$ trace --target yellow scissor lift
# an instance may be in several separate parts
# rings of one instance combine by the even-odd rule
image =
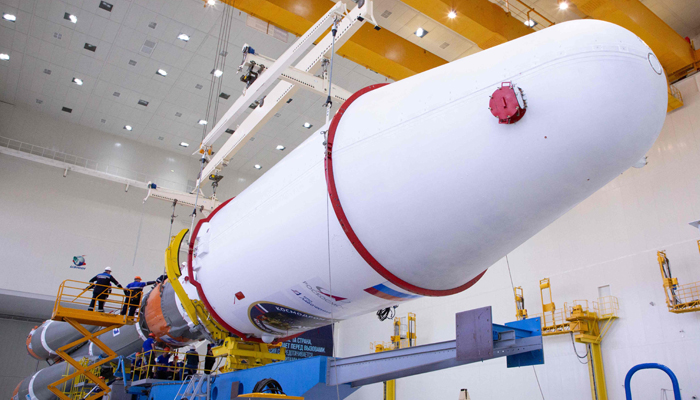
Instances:
[[[677,278],[672,277],[670,263],[665,251],[657,251],[657,258],[661,272],[668,310],[673,313],[683,313],[700,311],[700,282],[696,282],[688,284],[680,285]],[[700,251],[700,240],[698,240],[698,247]]]
[[[406,348],[415,346],[417,337],[416,332],[416,315],[413,313],[408,313],[407,317],[402,318],[396,317],[393,321],[393,325],[394,333],[391,337],[391,342],[372,342],[370,345],[370,350],[376,352],[380,352]],[[384,381],[384,400],[395,400],[396,396],[396,380]]]
[[[606,296],[592,302],[592,309],[587,300],[575,300],[570,308],[565,302],[563,309],[557,309],[552,299],[551,287],[549,278],[540,280],[540,288],[543,313],[532,317],[541,316],[543,336],[567,334],[572,334],[576,342],[586,344],[591,388],[591,395],[593,400],[607,400],[607,392],[600,344],[613,323],[618,316],[619,306],[618,299],[613,296]],[[519,287],[514,289],[516,302],[516,318],[527,318],[527,312],[524,308],[524,300],[522,289]]]
[[[95,374],[99,367],[115,359],[118,355],[98,339],[100,335],[125,325],[135,324],[136,318],[120,314],[123,307],[129,301],[129,297],[122,288],[110,287],[105,303],[104,312],[88,311],[88,306],[92,300],[92,289],[99,286],[91,283],[72,280],[66,280],[60,284],[51,320],[67,322],[83,335],[83,338],[67,344],[56,350],[56,354],[60,356],[67,363],[74,368],[74,372],[68,373],[61,379],[49,385],[48,389],[62,400],[73,400],[71,395],[76,395],[72,387],[65,391],[67,381],[91,383],[99,387],[101,391],[96,391],[84,400],[93,400],[107,394],[110,390],[106,383]],[[73,359],[66,351],[89,340],[105,353],[105,357],[93,363]],[[82,325],[99,326],[103,328],[93,333]]]

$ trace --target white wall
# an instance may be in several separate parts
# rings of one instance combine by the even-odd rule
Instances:
[[[65,179],[62,170],[7,155],[0,154],[0,251],[4,255],[0,260],[0,292],[42,298],[54,296],[60,282],[66,279],[87,280],[107,266],[111,266],[117,279],[123,284],[130,283],[137,274],[146,279],[153,279],[162,273],[164,252],[168,242],[171,208],[169,203],[151,199],[144,204],[145,191],[133,187],[126,193],[123,185],[71,172]],[[86,127],[55,119],[43,114],[6,104],[0,104],[0,135],[143,173],[156,177],[156,182],[166,181],[183,185],[196,178],[199,166],[196,158],[189,158]],[[218,194],[223,201],[243,190],[253,179],[248,176],[230,173],[222,183]],[[179,206],[172,234],[190,226],[191,209]],[[85,254],[87,270],[71,269],[72,257]]]
[[[565,302],[581,299],[596,300],[599,286],[610,285],[611,293],[620,300],[621,314],[602,343],[609,399],[624,399],[623,383],[626,372],[637,363],[654,362],[665,364],[675,372],[680,382],[683,398],[689,399],[700,395],[700,313],[675,315],[667,311],[656,254],[657,250],[665,249],[680,283],[700,282],[700,256],[696,242],[700,233],[686,223],[700,218],[700,79],[697,75],[678,84],[686,106],[669,114],[660,137],[648,154],[649,166],[629,170],[507,256],[514,284],[524,288],[527,308],[530,314],[541,313],[539,279],[550,277],[554,300],[560,309]],[[397,380],[397,399],[457,399],[460,387],[469,389],[472,399],[542,399],[532,367],[507,369],[503,358],[443,371]],[[446,298],[424,298],[399,306],[397,314],[402,316],[409,312],[417,313],[418,344],[423,344],[455,339],[454,313],[491,304],[495,323],[515,320],[515,306],[505,258],[490,268],[482,280],[466,292]],[[545,399],[591,399],[587,366],[578,363],[568,334],[544,338],[545,365],[535,367]],[[391,323],[378,321],[375,315],[366,315],[340,323],[338,356],[347,356],[368,353],[370,341],[388,341],[392,331]],[[670,382],[662,372],[640,371],[632,381],[634,399],[658,399],[662,388],[671,388]],[[350,399],[381,399],[381,383],[359,389]],[[579,355],[586,351],[578,344]]]
[[[18,345],[24,343],[29,331],[39,323],[6,319],[0,319],[0,355],[1,362],[0,363],[0,396],[6,399],[10,397],[19,382],[27,376],[46,366],[46,363],[33,359],[28,355],[25,347]]]

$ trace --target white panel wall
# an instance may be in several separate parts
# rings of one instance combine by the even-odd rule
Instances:
[[[137,273],[145,279],[154,279],[163,272],[164,251],[168,242],[171,208],[169,203],[151,199],[144,204],[145,191],[133,187],[126,193],[123,185],[71,172],[64,179],[62,170],[0,153],[0,251],[3,255],[0,261],[0,289],[5,294],[21,292],[54,296],[60,282],[66,279],[87,280],[107,266],[111,266],[117,279],[123,284],[131,282]],[[196,157],[186,157],[54,118],[7,104],[0,104],[0,135],[147,174],[165,180],[186,185],[187,181],[195,179],[199,168]],[[251,177],[238,174],[228,174],[219,191],[219,198],[225,199],[238,193],[252,181]],[[172,234],[190,226],[191,209],[178,206]],[[72,257],[85,254],[87,270],[71,269]]]
[[[10,397],[19,382],[27,376],[46,366],[46,363],[31,358],[27,353],[25,346],[19,345],[24,343],[28,333],[38,323],[6,319],[0,319],[0,355],[1,362],[0,363],[0,396],[6,399]]]
[[[527,308],[530,314],[541,313],[539,279],[550,277],[555,302],[560,309],[565,303],[581,299],[596,300],[599,286],[610,285],[611,294],[620,298],[620,316],[602,343],[609,399],[624,399],[623,383],[626,372],[637,363],[656,362],[669,366],[678,375],[684,399],[700,395],[700,313],[676,315],[667,312],[656,254],[657,250],[666,249],[674,272],[681,283],[700,281],[700,256],[696,243],[700,233],[686,223],[700,218],[700,79],[696,76],[677,84],[685,99],[685,106],[669,114],[660,137],[648,154],[649,166],[629,170],[510,254],[508,259],[514,285],[524,287]],[[542,399],[535,374],[536,370],[545,399],[591,399],[587,365],[581,365],[574,354],[570,336],[544,337],[546,365],[506,370],[504,358],[398,380],[397,399],[457,399],[460,388],[468,388],[472,399]],[[446,298],[423,298],[398,307],[398,314],[417,313],[418,343],[423,344],[455,339],[454,313],[491,304],[495,323],[515,320],[515,307],[507,264],[504,258],[490,268],[482,280],[466,292]],[[366,315],[340,323],[338,356],[348,356],[370,352],[370,341],[388,341],[392,331],[391,323],[378,321],[375,315]],[[662,388],[671,388],[669,379],[662,372],[642,371],[636,374],[632,384],[634,399],[658,399]],[[360,389],[351,400],[382,399],[381,383]],[[584,346],[578,343],[578,354],[585,354]]]

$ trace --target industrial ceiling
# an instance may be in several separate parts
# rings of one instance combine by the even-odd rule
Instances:
[[[59,118],[172,151],[188,154],[199,144],[203,130],[198,121],[205,117],[211,80],[223,79],[221,92],[231,96],[227,99],[213,95],[220,101],[219,115],[233,103],[244,87],[235,71],[243,43],[250,43],[259,53],[276,58],[317,18],[316,14],[330,8],[332,0],[237,0],[229,39],[227,65],[220,79],[212,76],[224,3],[204,7],[203,0],[110,0],[105,3],[98,0],[0,0],[0,12],[16,15],[17,21],[0,20],[0,52],[11,56],[9,61],[0,61],[0,101],[21,105]],[[378,32],[367,26],[337,53],[348,58],[337,58],[333,82],[353,92],[372,83],[392,81],[464,57],[530,31],[522,22],[527,19],[525,3],[540,14],[531,13],[529,17],[538,23],[533,30],[546,28],[550,21],[557,23],[584,16],[575,6],[561,11],[556,0],[492,2],[496,15],[488,18],[459,13],[453,21],[437,14],[442,0],[376,0],[373,13],[383,30]],[[307,137],[324,119],[323,99],[312,93],[301,91],[235,157],[227,169],[261,174]],[[643,0],[644,4],[680,35],[693,37],[700,34],[700,2],[695,0]],[[420,39],[415,33],[419,27],[429,33]],[[511,11],[511,16],[500,15],[504,7]],[[177,38],[183,33],[189,37],[188,42]],[[256,163],[265,167],[259,171],[252,168]],[[280,20],[272,25],[270,13]],[[158,70],[166,71],[167,76],[157,75]],[[287,147],[284,151],[275,150],[278,145]],[[313,126],[309,130],[302,125],[307,122]],[[191,145],[188,149],[179,145],[183,142]]]

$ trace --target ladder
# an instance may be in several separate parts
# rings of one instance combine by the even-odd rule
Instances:
[[[196,374],[187,377],[183,382],[174,399],[189,400],[194,400],[201,397],[204,400],[210,400],[210,376],[205,374]],[[205,384],[205,391],[202,390]]]

